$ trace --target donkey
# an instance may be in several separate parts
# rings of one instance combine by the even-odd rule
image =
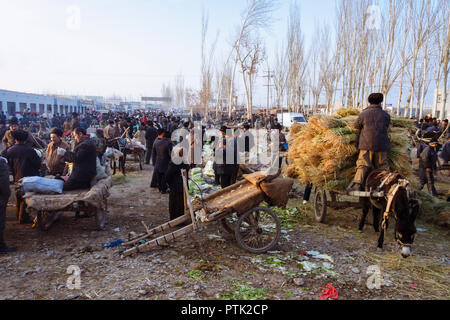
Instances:
[[[384,232],[387,230],[389,217],[392,214],[396,221],[394,235],[396,240],[401,247],[401,254],[406,259],[411,253],[411,246],[413,242],[416,231],[415,224],[415,220],[418,214],[420,205],[420,201],[409,197],[409,193],[407,188],[408,182],[402,175],[396,172],[392,173],[383,169],[378,169],[371,172],[366,179],[365,187],[366,191],[384,191],[386,196],[381,198],[361,198],[363,203],[363,211],[360,222],[359,227],[360,232],[362,232],[366,217],[371,207],[373,215],[373,225],[376,232],[380,232],[378,240],[378,248],[382,248],[384,240]],[[383,220],[380,225],[381,216]],[[387,200],[392,197],[391,201]],[[382,210],[383,216],[380,215]]]

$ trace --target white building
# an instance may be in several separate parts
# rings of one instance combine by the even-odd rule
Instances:
[[[439,90],[436,89],[434,93],[434,97],[435,97],[433,105],[433,110],[432,112],[433,116],[437,118],[442,120],[444,119],[448,119],[450,116],[450,88],[448,88],[447,91],[447,102],[444,110],[443,105],[443,89]]]
[[[26,111],[33,113],[50,117],[57,113],[65,115],[75,112],[82,114],[86,113],[86,107],[81,106],[79,100],[60,96],[55,96],[34,94],[18,92],[0,89],[0,112],[2,111],[9,117],[21,115]]]

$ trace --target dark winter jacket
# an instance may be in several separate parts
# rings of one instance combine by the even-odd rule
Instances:
[[[147,148],[152,148],[153,144],[157,137],[157,129],[154,127],[152,126],[146,129],[145,137],[146,143]]]
[[[227,139],[223,138],[224,144],[226,143],[225,147],[219,148],[218,150],[219,154],[219,156],[221,152],[223,156],[223,163],[221,164],[217,164],[216,169],[216,174],[221,175],[232,175],[234,172],[235,168],[237,164],[237,140],[233,138],[231,139]],[[227,152],[228,144],[234,147],[234,153],[233,158],[231,163],[226,161],[227,159],[226,154]]]
[[[17,181],[24,177],[35,176],[39,176],[40,172],[41,160],[38,156],[35,150],[31,147],[23,143],[19,143],[12,146],[5,152],[6,157],[14,175],[14,180]]]
[[[0,158],[0,201],[9,199],[10,195],[10,191],[9,174],[9,170],[6,159],[1,157]]]
[[[172,147],[173,147],[172,143],[168,140],[164,138],[159,140],[154,144],[152,152],[152,157],[155,156],[156,158],[155,164],[155,168],[156,172],[160,173],[164,173],[167,171],[168,167],[171,157]]]
[[[447,141],[444,145],[440,157],[446,162],[450,161],[450,141]]]
[[[358,148],[361,150],[365,150],[377,152],[390,151],[390,142],[388,134],[388,130],[390,123],[390,117],[388,113],[383,110],[380,105],[371,105],[362,112],[359,115],[355,123],[356,129],[360,130],[359,137],[359,143]]]
[[[425,168],[435,169],[436,165],[437,157],[437,153],[435,148],[429,146],[428,145],[420,155],[420,159],[419,166],[421,168]]]
[[[166,173],[165,172],[165,177],[166,181],[169,186],[171,192],[183,192],[183,182],[181,172],[182,169],[189,170],[189,166],[185,164],[181,164],[177,165],[172,162],[170,162]]]
[[[95,143],[89,138],[85,138],[84,140],[77,144],[74,148],[73,152],[66,152],[64,156],[65,161],[74,163],[73,164],[72,172],[69,179],[81,182],[91,181],[97,174],[96,169],[96,158],[97,156]]]

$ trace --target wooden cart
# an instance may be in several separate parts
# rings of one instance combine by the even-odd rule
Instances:
[[[260,203],[266,200],[266,195],[261,189],[261,183],[269,182],[279,176],[265,176],[258,172],[248,176],[243,180],[239,182],[205,197],[191,201],[188,191],[186,171],[182,169],[184,193],[187,205],[186,214],[178,218],[151,229],[147,229],[145,233],[135,236],[122,244],[122,250],[123,257],[164,245],[182,236],[193,232],[200,228],[213,222],[220,221],[224,224],[225,229],[233,233],[238,243],[243,249],[256,254],[265,252],[272,249],[277,243],[280,237],[281,225],[277,215],[267,207],[259,207]],[[286,196],[292,186],[292,181],[287,181],[287,186],[281,192],[286,192]],[[256,181],[251,179],[259,175]]]
[[[110,167],[113,171],[113,175],[115,175],[118,168],[124,176],[126,173],[126,160],[128,155],[133,155],[135,161],[139,162],[139,167],[142,172],[145,159],[145,152],[147,151],[142,148],[134,147],[130,147],[131,141],[127,138],[116,138],[108,141],[107,146],[112,147],[120,151],[124,155],[118,159],[118,165],[114,157],[110,159]]]
[[[316,188],[314,194],[314,198],[313,202],[314,206],[314,215],[317,222],[324,223],[326,218],[327,208],[329,207],[333,209],[356,208],[362,208],[363,204],[359,201],[340,201],[338,196],[351,196],[359,198],[380,198],[385,197],[385,193],[382,191],[352,191],[344,193],[340,193],[335,191],[328,191],[320,188]]]
[[[109,196],[109,189],[112,183],[112,178],[110,176],[99,181],[89,190],[78,190],[65,192],[62,194],[50,195],[46,195],[31,193],[27,193],[23,196],[24,204],[26,204],[26,209],[31,215],[35,216],[34,225],[45,231],[49,230],[53,223],[65,212],[74,212],[78,216],[82,213],[89,217],[95,217],[97,230],[103,230],[106,224],[107,204],[107,199]]]

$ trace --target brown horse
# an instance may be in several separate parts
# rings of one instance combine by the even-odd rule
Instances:
[[[367,214],[371,207],[374,219],[374,228],[376,232],[380,232],[378,240],[378,247],[382,248],[384,240],[384,234],[387,229],[390,216],[394,217],[396,222],[394,235],[401,248],[401,253],[404,258],[408,257],[411,253],[411,246],[413,242],[416,231],[415,224],[415,220],[419,211],[420,201],[409,197],[409,182],[401,174],[380,169],[371,172],[366,179],[365,191],[384,191],[385,197],[379,198],[362,198],[363,204],[363,213],[360,221],[359,230],[362,231]],[[381,210],[383,213],[380,230],[380,218]]]

